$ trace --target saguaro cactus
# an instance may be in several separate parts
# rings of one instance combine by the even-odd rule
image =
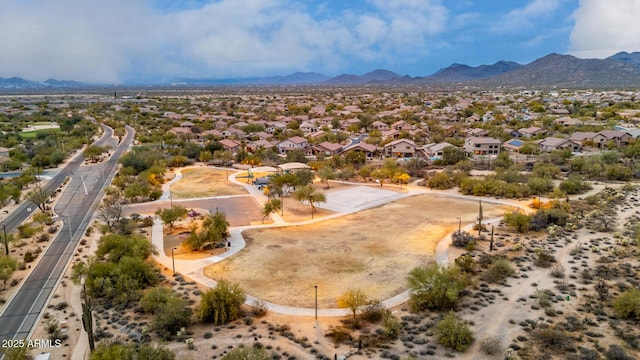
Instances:
[[[483,214],[483,210],[481,200],[479,202],[479,214],[477,218],[478,222],[478,234],[479,238],[481,236],[482,226]]]
[[[93,324],[92,311],[90,303],[88,299],[87,293],[85,284],[83,286],[84,298],[84,303],[82,303],[82,321],[84,330],[87,332],[89,341],[90,351],[93,352],[95,348],[94,336],[93,329]]]

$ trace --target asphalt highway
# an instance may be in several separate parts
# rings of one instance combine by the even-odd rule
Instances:
[[[74,251],[99,203],[105,188],[110,182],[116,171],[119,159],[132,143],[135,133],[133,128],[127,127],[127,134],[117,146],[109,160],[99,164],[81,166],[84,160],[83,156],[78,156],[70,162],[42,187],[54,192],[68,175],[71,179],[53,209],[64,221],[62,229],[46,250],[40,256],[39,261],[14,295],[6,305],[0,316],[0,340],[13,339],[24,339],[30,336],[72,257]],[[24,221],[36,206],[28,202],[22,205],[6,218],[7,231],[14,229]],[[105,127],[105,134],[95,143],[99,145],[115,145],[112,128]]]

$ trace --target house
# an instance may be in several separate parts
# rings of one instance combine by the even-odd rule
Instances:
[[[212,130],[208,130],[204,131],[200,134],[202,137],[209,138],[209,137],[214,138],[222,138],[223,136],[221,132],[219,130],[215,129],[210,129]]]
[[[361,152],[365,154],[365,158],[369,160],[374,158],[375,153],[378,149],[378,147],[374,145],[362,142],[358,142],[358,143],[350,145],[342,149],[341,154],[345,154],[353,151],[357,152]]]
[[[394,139],[398,139],[400,136],[400,131],[393,129],[391,129],[387,131],[382,131],[382,137],[385,139],[390,138]]]
[[[272,135],[276,132],[282,130],[286,129],[286,124],[282,122],[278,121],[274,121],[269,123],[265,130],[268,133]]]
[[[539,141],[538,142],[541,151],[548,151],[546,152],[557,150],[561,150],[569,148],[573,152],[579,152],[583,146],[581,144],[572,140],[568,139],[559,138],[553,137],[548,137]]]
[[[530,138],[537,136],[542,135],[546,133],[546,130],[542,128],[533,126],[533,127],[522,128],[517,130],[521,137]]]
[[[469,129],[465,132],[466,136],[473,137],[483,137],[487,135],[488,135],[488,131],[484,129],[480,128],[471,128],[473,129]]]
[[[525,143],[524,141],[517,139],[512,139],[505,141],[502,145],[503,148],[508,151],[515,152],[520,152],[520,150]]]
[[[235,128],[231,127],[229,128],[224,130],[220,132],[222,136],[226,139],[227,138],[243,138],[247,135],[242,130]]]
[[[599,143],[604,141],[604,137],[594,132],[576,132],[572,134],[568,139],[577,143],[580,143],[583,147],[586,144],[593,143],[594,146],[597,140],[598,144]]]
[[[285,154],[289,151],[296,150],[300,150],[304,151],[308,145],[308,140],[299,136],[295,136],[280,142],[276,145],[278,150],[281,154]]]
[[[482,116],[482,120],[483,122],[487,122],[495,120],[495,117],[492,112],[487,112]]]
[[[447,142],[442,142],[435,144],[437,143],[428,144],[422,147],[422,150],[427,158],[434,160],[439,159],[441,159],[443,151],[443,149],[450,146],[455,146]]]
[[[402,158],[407,158],[414,157],[416,153],[416,144],[412,140],[406,139],[398,139],[384,145],[384,152],[385,156],[391,157]]]
[[[342,148],[341,144],[326,142],[326,141],[321,143],[314,146],[313,147],[313,152],[314,154],[323,153],[328,156],[339,154]]]
[[[316,125],[308,121],[306,121],[302,123],[299,128],[304,134],[309,134],[317,132],[320,129]]]
[[[618,146],[624,145],[628,143],[631,138],[632,140],[632,135],[626,131],[616,130],[603,130],[597,133],[605,138],[603,144],[612,141]]]
[[[262,139],[259,140],[250,142],[246,145],[246,150],[249,152],[254,152],[259,149],[270,149],[275,147],[275,145],[269,141]]]
[[[219,141],[219,142],[223,147],[225,151],[235,152],[236,151],[240,149],[240,142],[234,140],[228,139],[224,139]]]
[[[407,122],[403,120],[399,120],[391,125],[391,129],[398,131],[409,131],[413,129],[412,125]]]
[[[387,124],[381,121],[377,120],[371,124],[372,129],[377,130],[383,132],[383,131],[387,131],[391,128]]]
[[[470,137],[465,139],[465,142],[463,147],[465,151],[469,156],[484,155],[498,155],[500,151],[501,141],[497,139],[489,137]]]

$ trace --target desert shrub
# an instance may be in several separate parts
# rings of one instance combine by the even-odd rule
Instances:
[[[532,217],[528,215],[518,212],[512,212],[504,215],[504,222],[509,226],[519,233],[523,233],[529,230]]]
[[[486,281],[491,282],[499,282],[503,280],[507,277],[513,275],[515,272],[509,260],[503,257],[498,257],[493,260],[487,271],[482,274],[482,278]]]
[[[564,278],[565,274],[565,267],[560,264],[554,264],[551,269],[551,274],[553,277],[560,278]]]
[[[35,260],[35,255],[30,251],[26,251],[24,255],[24,261],[25,263],[29,263]]]
[[[253,303],[251,308],[251,312],[254,316],[259,317],[261,317],[267,314],[268,310],[266,303],[262,300],[261,300],[256,299]]]
[[[542,348],[561,351],[567,350],[573,347],[573,338],[565,331],[558,328],[553,328],[549,326],[539,326],[530,333],[532,337]]]
[[[635,288],[630,288],[617,296],[613,303],[614,309],[619,317],[626,319],[633,319],[640,320],[640,290]]]
[[[46,242],[50,240],[50,238],[49,234],[45,233],[43,233],[37,238],[37,242]]]
[[[437,172],[427,180],[427,186],[432,189],[436,189],[441,190],[451,189],[455,184],[447,172]]]
[[[38,230],[36,227],[33,227],[27,224],[22,225],[18,226],[18,232],[21,238],[29,238],[33,236]]]
[[[462,255],[455,259],[455,263],[460,269],[462,271],[469,274],[474,274],[476,271],[476,265],[475,261],[472,256],[468,255]]]
[[[346,327],[342,326],[337,326],[335,327],[330,325],[328,330],[325,334],[325,337],[329,337],[333,340],[334,344],[339,344],[348,341],[352,340],[351,330]]]
[[[144,217],[142,221],[140,226],[143,227],[149,227],[153,226],[153,218],[151,217]]]
[[[534,264],[539,267],[545,267],[543,268],[549,267],[556,261],[555,258],[549,251],[541,249],[536,249],[536,257],[534,261]]]
[[[110,360],[114,359],[123,360],[172,360],[176,359],[175,354],[170,350],[161,346],[155,346],[148,344],[136,344],[132,343],[128,344],[120,344],[115,342],[108,345],[104,344],[101,344],[97,346],[94,352],[92,352],[89,358],[91,360]]]
[[[609,346],[609,348],[606,353],[606,359],[609,360],[633,360],[634,358],[628,355],[623,347],[622,347],[618,345],[614,344]]]
[[[474,340],[473,332],[470,329],[466,322],[456,317],[455,313],[449,311],[440,322],[438,322],[435,328],[435,334],[439,343],[456,351],[464,351],[471,345]]]
[[[201,294],[202,298],[199,311],[199,316],[202,321],[211,322],[215,325],[224,324],[238,319],[240,315],[240,307],[244,302],[246,297],[244,291],[239,284],[230,282],[224,279],[219,281],[216,287]]]
[[[594,289],[596,292],[600,300],[603,301],[607,299],[609,295],[609,286],[606,282],[602,280],[598,280],[594,285]]]
[[[382,331],[383,335],[390,339],[396,339],[400,332],[401,327],[401,323],[399,319],[394,316],[389,312],[386,312],[383,322],[382,327]]]
[[[559,185],[559,189],[563,191],[567,194],[580,194],[585,192],[591,189],[591,186],[585,181],[581,178],[574,175],[570,175],[566,180],[562,181]]]
[[[463,272],[456,266],[440,268],[438,264],[433,264],[426,267],[417,267],[412,270],[407,277],[411,294],[410,303],[413,309],[417,311],[428,309],[451,309],[455,307],[459,299],[460,292],[469,284],[469,276]]]
[[[553,294],[550,290],[544,289],[538,289],[534,294],[534,296],[537,300],[538,304],[542,307],[550,307],[551,305],[551,300],[553,296]]]
[[[531,219],[530,224],[530,229],[535,231],[543,229],[548,227],[551,225],[565,226],[569,218],[569,214],[565,211],[561,209],[555,208],[549,209],[538,209]]]
[[[484,353],[488,355],[496,355],[502,352],[502,345],[499,339],[490,336],[483,338],[480,342],[480,347],[483,353]]]
[[[456,231],[451,235],[452,239],[452,244],[456,247],[463,248],[467,247],[469,243],[471,243],[474,239],[472,235],[467,232],[463,231]]]
[[[386,311],[385,307],[380,300],[371,300],[365,305],[361,312],[361,318],[369,322],[374,323],[382,320],[385,315]]]

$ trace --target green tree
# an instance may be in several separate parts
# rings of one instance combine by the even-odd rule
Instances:
[[[640,290],[636,288],[630,288],[617,296],[613,303],[613,306],[618,316],[625,319],[631,319],[640,320]]]
[[[448,146],[443,149],[442,154],[442,163],[445,165],[453,165],[461,161],[466,159],[466,154],[464,150],[458,147],[454,146]]]
[[[163,339],[169,339],[178,332],[181,328],[185,328],[190,324],[192,312],[187,301],[171,289],[162,287],[157,287],[148,291],[140,300],[140,305],[145,312],[155,315],[153,317],[152,329]]]
[[[121,192],[116,188],[107,191],[107,193],[103,199],[98,209],[98,218],[104,221],[110,230],[119,222],[122,216],[122,210],[124,202]]]
[[[167,225],[172,229],[175,222],[186,217],[188,213],[187,209],[184,207],[179,205],[175,205],[171,208],[167,209],[159,209],[155,212],[161,219],[165,225]]]
[[[523,233],[529,230],[530,223],[532,216],[528,215],[518,212],[511,212],[504,215],[504,222],[518,232]]]
[[[342,308],[348,308],[352,313],[353,320],[356,322],[358,321],[358,313],[360,309],[368,303],[367,295],[360,289],[349,289],[339,297],[338,302],[338,306]]]
[[[8,255],[2,255],[0,258],[0,278],[3,282],[2,290],[6,289],[6,284],[16,270],[18,265],[17,261]]]
[[[433,264],[426,267],[419,267],[415,268],[408,274],[407,279],[410,290],[410,304],[414,310],[422,310],[429,309],[440,310],[453,309],[457,304],[460,292],[469,284],[469,277],[456,266],[441,268],[437,264]]]
[[[216,212],[216,213],[208,215],[203,219],[201,230],[198,230],[198,226],[195,222],[191,224],[189,237],[185,243],[193,250],[214,249],[219,244],[224,244],[229,235],[228,230],[229,223],[224,212]]]
[[[444,171],[436,173],[427,180],[427,186],[432,189],[444,190],[452,188],[455,185],[451,179],[448,173]]]
[[[108,148],[106,147],[95,145],[90,145],[83,150],[83,155],[87,158],[91,159],[93,161],[97,161],[98,157],[104,153],[108,151]]]
[[[321,181],[322,182],[326,184],[326,188],[328,189],[330,188],[329,181],[335,179],[337,175],[334,169],[328,166],[326,166],[318,170],[317,174]]]
[[[456,316],[454,312],[451,311],[446,314],[442,320],[437,323],[435,330],[435,334],[439,343],[456,351],[463,352],[474,342],[474,336],[467,323]]]
[[[96,252],[96,256],[100,258],[108,258],[109,261],[114,263],[119,261],[124,257],[131,257],[145,259],[149,257],[154,251],[154,247],[152,243],[143,236],[137,235],[127,236],[116,234],[103,235],[99,240]]]
[[[46,203],[52,193],[39,186],[36,187],[29,195],[28,199],[33,203],[43,212],[47,212]]]
[[[265,218],[278,211],[281,210],[282,206],[282,201],[279,199],[272,198],[267,201],[264,206],[262,211],[263,215],[262,222],[264,223]]]
[[[294,199],[301,202],[308,202],[311,208],[312,220],[315,212],[316,212],[315,203],[320,202],[326,202],[326,197],[324,193],[319,192],[314,188],[310,185],[306,185],[297,189],[293,194]]]
[[[207,322],[211,322],[215,325],[221,325],[236,320],[240,315],[240,309],[246,298],[244,291],[239,284],[230,282],[223,279],[218,282],[216,287],[207,291],[202,293],[200,307],[198,313],[201,320]]]

